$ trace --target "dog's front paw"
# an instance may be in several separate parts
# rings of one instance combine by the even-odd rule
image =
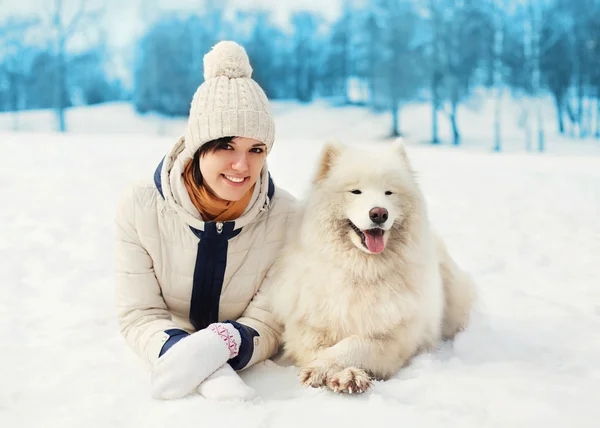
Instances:
[[[304,368],[300,372],[300,380],[301,384],[315,388],[322,387],[326,385],[329,378],[334,372],[333,368],[326,364],[314,363],[309,366]]]
[[[332,391],[340,393],[349,393],[349,394],[366,392],[371,386],[371,380],[368,374],[364,370],[354,367],[350,367],[336,373],[327,380],[327,385]]]

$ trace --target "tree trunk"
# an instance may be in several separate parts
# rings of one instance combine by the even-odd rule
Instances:
[[[525,18],[523,24],[523,42],[525,66],[530,64],[533,70],[533,54],[532,50],[533,46],[533,10],[530,5],[528,12],[530,13]],[[535,94],[532,87],[531,92],[525,104],[524,122],[525,140],[525,147],[526,151],[530,152],[532,147],[531,132],[532,98]],[[533,76],[531,76],[530,84],[533,84]]]
[[[542,153],[545,149],[545,140],[541,108],[540,102],[541,101],[537,100],[536,107],[537,124],[538,136],[538,151]]]
[[[376,34],[374,32],[376,28],[371,28],[370,37],[370,43],[368,55],[369,60],[368,71],[369,74],[368,91],[369,100],[368,103],[371,109],[375,109],[376,105],[375,93],[376,89],[377,58],[376,56],[377,42]]]
[[[543,123],[542,118],[540,94],[541,86],[541,73],[540,66],[541,52],[540,53],[541,36],[542,24],[540,4],[532,7],[532,13],[531,38],[532,46],[531,50],[532,56],[532,88],[534,103],[534,107],[536,118],[538,151],[543,152],[545,147]]]
[[[441,73],[439,61],[439,28],[440,22],[438,14],[437,4],[432,0],[430,2],[430,7],[433,18],[433,32],[434,32],[432,45],[433,51],[433,70],[431,82],[432,98],[432,144],[440,144],[438,132],[439,132],[438,121],[438,113],[440,106],[440,99],[439,88],[441,81]]]
[[[438,136],[438,108],[436,102],[432,103],[432,144],[436,145],[441,143]]]
[[[500,152],[501,150],[502,109],[503,89],[502,63],[503,47],[504,38],[501,14],[497,10],[496,15],[494,37],[493,81],[495,105],[494,116],[494,152]],[[495,6],[502,6],[497,1]]]
[[[66,132],[65,112],[67,101],[66,99],[67,83],[65,56],[65,39],[60,38],[58,43],[57,58],[57,66],[56,75],[57,79],[56,92],[56,109],[59,125],[59,131],[62,133]]]
[[[7,99],[8,103],[8,111],[12,111],[12,125],[13,131],[19,131],[19,95],[18,74],[15,72],[7,71],[6,74],[8,82],[8,95]]]
[[[558,94],[553,94],[554,96],[556,107],[557,116],[559,131],[560,134],[563,135],[565,134],[564,118],[563,105],[563,96],[562,96]]]
[[[24,110],[26,107],[24,101],[24,94],[25,90],[23,82],[17,82],[15,79],[15,84],[14,88],[15,94],[14,106],[13,115],[13,130],[17,132],[20,128],[20,110]]]
[[[596,92],[596,121],[595,134],[595,138],[600,138],[600,87],[599,87]]]
[[[586,118],[587,126],[587,131],[586,135],[589,136],[593,135],[594,131],[594,113],[593,115],[594,109],[594,104],[593,99],[589,96],[587,97],[586,98],[586,106],[587,120]]]
[[[454,93],[451,100],[451,108],[450,119],[453,133],[453,137],[452,144],[456,146],[460,145],[460,135],[458,127],[457,118],[458,94]],[[456,86],[455,86],[454,90],[457,90]],[[454,84],[456,85],[456,82]]]
[[[438,132],[438,113],[440,106],[439,83],[440,85],[440,74],[436,66],[436,70],[434,70],[432,81],[432,144],[440,144]]]
[[[494,88],[497,92],[495,96],[494,126],[494,146],[493,150],[496,152],[500,152],[502,148],[501,141],[501,128],[502,118],[501,120],[502,94],[500,88]]]
[[[452,103],[452,107],[451,120],[453,135],[453,145],[457,146],[460,145],[460,134],[458,129],[457,118],[457,105],[456,103]]]
[[[15,75],[15,79],[13,82],[13,93],[11,97],[11,104],[10,110],[12,110],[12,127],[13,131],[18,131],[20,127],[19,120],[19,112],[20,108],[19,97],[19,93],[20,85],[17,84],[17,80]]]
[[[350,98],[348,80],[349,80],[350,70],[349,39],[350,35],[349,32],[349,28],[348,17],[344,17],[344,30],[343,28],[344,35],[342,51],[342,79],[341,86],[343,93],[344,104],[347,105],[351,104],[352,100]]]
[[[584,138],[586,133],[585,127],[583,122],[584,110],[583,102],[584,94],[583,72],[580,70],[578,81],[577,94],[577,115],[578,131],[579,129],[578,136],[580,138]]]
[[[391,132],[390,137],[397,137],[401,136],[400,130],[399,127],[399,114],[400,106],[398,102],[394,102],[392,105],[392,128]]]

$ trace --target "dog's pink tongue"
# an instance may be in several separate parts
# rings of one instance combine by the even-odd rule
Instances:
[[[383,229],[372,229],[363,231],[365,238],[365,243],[369,251],[373,253],[377,253],[382,252],[384,248]]]

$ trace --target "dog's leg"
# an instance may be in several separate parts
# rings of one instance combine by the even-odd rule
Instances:
[[[369,389],[371,385],[371,379],[368,373],[362,369],[355,367],[349,367],[345,368],[332,360],[315,360],[314,363],[302,369],[300,375],[300,380],[303,385],[315,388],[327,386],[335,392],[344,393],[362,393]]]
[[[326,386],[328,382],[334,374],[340,371],[343,367],[338,364],[335,360],[320,358],[315,360],[300,370],[300,380],[301,384],[315,388]]]
[[[324,382],[332,391],[347,393],[365,392],[371,385],[371,376],[377,379],[387,379],[396,373],[417,351],[418,345],[415,339],[415,335],[399,325],[396,332],[400,334],[387,338],[372,338],[356,336],[351,336],[342,340],[332,347],[322,350],[315,361],[302,372],[308,375],[309,382],[314,382],[316,386],[322,386]]]
[[[356,393],[360,394],[368,390],[371,386],[372,382],[370,377],[367,372],[359,368],[353,367],[348,367],[338,372],[329,378],[327,385],[334,392],[351,394]]]
[[[328,358],[318,358],[323,351],[339,341],[341,337],[332,336],[332,330],[328,328],[318,329],[312,328],[306,325],[306,321],[302,322],[288,323],[283,334],[284,350],[285,348],[284,356],[293,361],[297,366],[302,368],[300,374],[300,380],[303,385],[318,388],[326,385],[327,379],[343,368],[334,359]]]
[[[476,299],[476,288],[473,280],[469,274],[461,269],[450,256],[442,240],[438,237],[436,242],[440,273],[443,285],[445,299],[444,318],[442,329],[442,334],[444,339],[453,339],[456,334],[466,328],[473,307]]]

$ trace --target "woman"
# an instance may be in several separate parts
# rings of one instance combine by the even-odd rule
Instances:
[[[245,49],[233,42],[219,42],[204,58],[204,82],[193,96],[185,137],[180,139],[161,162],[154,175],[154,183],[135,186],[122,197],[117,217],[116,262],[116,304],[121,331],[130,347],[152,366],[151,382],[153,396],[161,398],[179,398],[195,390],[209,398],[249,398],[252,394],[235,372],[271,357],[278,349],[280,331],[259,290],[268,279],[268,272],[280,249],[295,201],[288,193],[274,186],[268,171],[266,157],[271,150],[274,138],[274,125],[266,95],[257,83],[251,79],[252,70]]]

